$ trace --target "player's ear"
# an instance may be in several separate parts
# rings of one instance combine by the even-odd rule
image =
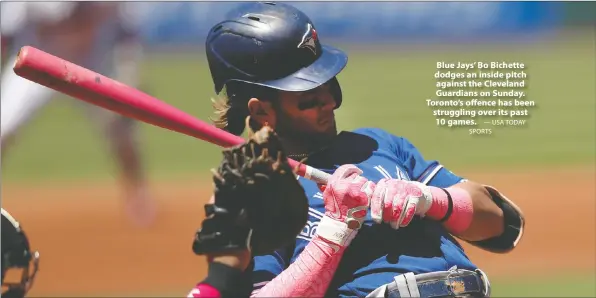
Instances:
[[[256,98],[252,98],[247,102],[249,113],[252,119],[261,125],[267,124],[273,127],[275,127],[276,114],[271,102],[260,100]]]

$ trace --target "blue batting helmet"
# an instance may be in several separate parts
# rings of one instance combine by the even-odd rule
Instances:
[[[301,11],[294,7],[284,3],[262,2],[253,2],[244,4],[228,13],[225,20],[212,27],[206,40],[206,53],[215,88],[215,92],[219,94],[227,83],[235,81],[286,91],[305,91],[313,89],[330,81],[334,83],[337,106],[341,105],[341,92],[335,76],[343,70],[347,63],[347,55],[339,49],[321,44],[313,22]]]

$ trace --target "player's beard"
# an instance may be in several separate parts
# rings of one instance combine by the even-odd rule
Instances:
[[[307,153],[313,152],[328,146],[334,139],[337,134],[335,119],[332,119],[329,128],[325,131],[321,132],[305,131],[297,128],[290,123],[286,123],[282,122],[277,125],[275,129],[277,133],[285,144],[291,148],[286,148],[290,154]],[[295,151],[301,151],[299,152],[293,152]]]

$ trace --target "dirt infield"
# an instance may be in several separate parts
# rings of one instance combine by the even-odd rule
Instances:
[[[153,187],[160,203],[160,218],[155,227],[146,230],[134,228],[124,218],[119,198],[120,193],[116,184],[107,183],[82,185],[28,185],[4,184],[2,189],[3,205],[19,219],[32,239],[32,245],[41,252],[41,269],[31,296],[154,295],[176,295],[184,298],[188,289],[205,275],[204,259],[191,254],[191,240],[202,216],[202,205],[211,188],[195,181],[188,181],[155,183]],[[490,277],[521,276],[531,273],[542,273],[552,275],[553,271],[566,270],[593,272],[595,244],[595,173],[593,168],[585,170],[558,170],[485,174],[463,173],[470,179],[489,181],[517,202],[526,213],[527,219],[526,236],[516,251],[506,255],[489,254],[472,247],[467,248],[472,259],[489,273]]]

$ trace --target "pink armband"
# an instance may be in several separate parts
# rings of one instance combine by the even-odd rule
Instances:
[[[187,296],[187,298],[201,298],[205,297],[214,298],[220,298],[221,296],[220,292],[214,287],[208,284],[203,283],[199,283],[193,288]]]
[[[433,202],[426,215],[433,219],[444,223],[445,227],[452,233],[457,234],[465,231],[471,224],[473,217],[473,206],[472,199],[469,193],[465,189],[451,187],[446,189],[430,186],[433,199]]]

